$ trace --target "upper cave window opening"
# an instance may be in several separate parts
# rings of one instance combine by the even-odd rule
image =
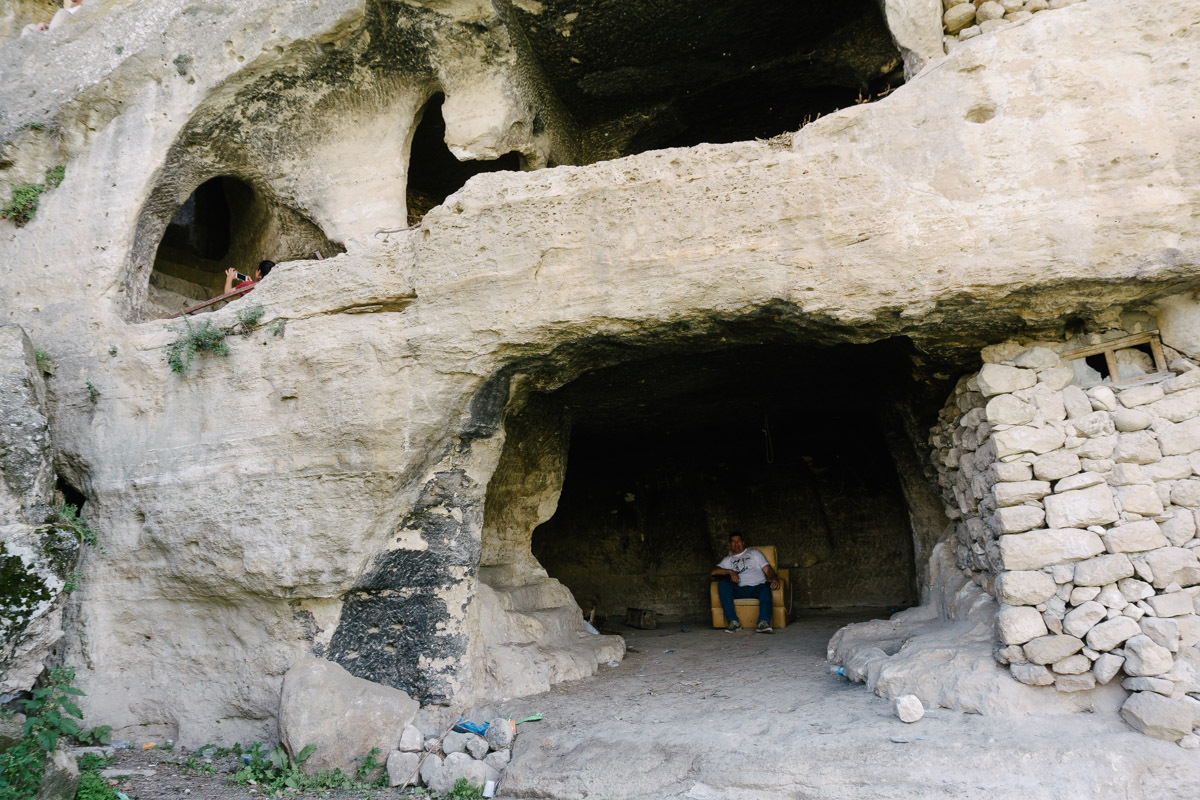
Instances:
[[[445,100],[444,94],[438,92],[428,101],[418,117],[419,121],[413,135],[409,158],[406,192],[408,225],[418,224],[425,214],[463,186],[473,175],[496,171],[519,171],[522,167],[522,157],[516,152],[510,152],[492,160],[480,161],[461,161],[452,154],[445,141],[446,125],[442,110]]]
[[[218,176],[201,183],[176,210],[167,225],[157,248],[150,278],[150,298],[162,317],[218,296],[223,292],[226,268],[233,267],[244,273],[257,254],[267,246],[263,240],[266,227],[263,201],[252,187],[239,179],[228,176]]]

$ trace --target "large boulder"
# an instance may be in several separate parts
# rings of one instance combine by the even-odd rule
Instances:
[[[75,800],[81,776],[74,756],[64,750],[56,749],[50,753],[47,759],[37,800]]]
[[[402,691],[353,676],[339,665],[320,659],[310,658],[295,664],[284,676],[279,717],[280,735],[283,745],[293,757],[309,744],[316,748],[302,766],[309,772],[339,768],[351,775],[360,763],[355,761],[377,747],[380,752],[376,759],[382,761],[401,741],[405,729],[413,720],[420,705]]]

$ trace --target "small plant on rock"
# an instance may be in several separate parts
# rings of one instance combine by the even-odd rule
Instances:
[[[38,349],[35,353],[35,359],[38,370],[44,375],[52,375],[54,370],[53,365],[48,354],[44,351]]]
[[[257,303],[238,310],[236,314],[238,320],[247,331],[255,326],[265,313],[263,306]]]
[[[82,713],[71,698],[85,694],[71,685],[75,675],[73,669],[61,667],[51,670],[47,684],[33,690],[30,698],[16,701],[23,707],[26,718],[22,728],[23,738],[15,745],[0,753],[0,800],[24,800],[38,795],[47,758],[57,745],[60,737],[77,735],[80,730],[78,719],[82,719]]]
[[[225,340],[226,332],[214,324],[212,320],[206,320],[203,324],[195,326],[185,317],[182,327],[169,325],[169,329],[180,334],[179,338],[167,347],[167,358],[171,371],[181,375],[188,370],[197,352],[204,352],[220,355],[227,355],[230,351]]]
[[[77,505],[64,503],[53,508],[46,521],[60,528],[73,532],[81,542],[94,547],[98,547],[98,539],[96,534],[89,526],[86,519],[79,515]]]
[[[483,796],[483,789],[479,785],[471,783],[466,778],[459,778],[445,800],[480,800]]]
[[[47,189],[59,186],[65,177],[65,166],[59,165],[47,168],[44,183],[32,184],[19,184],[12,187],[9,201],[0,208],[0,218],[11,219],[18,227],[22,227],[30,222],[35,216],[40,204],[40,197]]]

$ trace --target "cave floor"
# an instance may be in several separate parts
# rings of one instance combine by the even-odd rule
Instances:
[[[1096,798],[1167,800],[1200,798],[1200,753],[1134,733],[1113,713],[981,717],[935,708],[911,726],[896,719],[889,702],[829,671],[824,652],[829,638],[844,624],[887,615],[880,610],[810,612],[771,635],[713,630],[704,620],[647,631],[614,627],[626,639],[630,653],[617,667],[603,666],[594,677],[555,686],[550,692],[505,702],[499,711],[514,719],[542,712],[544,720],[520,725],[513,759],[496,797],[609,800],[712,800],[987,797],[991,800],[1092,800]],[[255,787],[231,785],[226,776],[241,764],[238,758],[217,759],[211,774],[187,768],[189,752],[119,751],[112,771],[128,775],[114,782],[133,800],[257,800],[265,795]],[[400,798],[397,789],[366,792],[334,792],[326,798]]]
[[[692,799],[988,797],[993,798],[1200,798],[1200,754],[1134,733],[1113,713],[987,717],[934,708],[915,724],[903,724],[893,713],[889,702],[829,671],[824,647],[841,625],[887,615],[882,610],[803,613],[800,620],[768,636],[748,631],[729,634],[699,622],[647,631],[619,628],[631,651],[623,662],[588,679],[559,685],[546,694],[509,701],[500,710],[513,719],[541,712],[545,721],[522,724],[514,749],[514,757],[497,796],[519,798],[688,798]]]

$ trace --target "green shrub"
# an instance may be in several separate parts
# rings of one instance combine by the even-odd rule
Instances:
[[[230,351],[225,340],[226,332],[215,325],[211,319],[198,326],[193,326],[186,316],[183,321],[183,327],[169,326],[170,330],[180,333],[180,337],[167,348],[167,359],[171,370],[179,375],[188,371],[196,352],[205,352],[220,355],[227,355]]]
[[[83,771],[80,780],[75,800],[115,800],[117,795],[114,789],[96,771]]]
[[[12,187],[10,201],[0,208],[0,218],[10,218],[18,227],[22,227],[32,220],[35,216],[40,204],[40,196],[49,188],[55,188],[61,184],[65,176],[65,166],[59,165],[45,169],[45,183],[33,184],[19,184]],[[35,130],[42,130],[38,126]]]
[[[61,184],[65,177],[65,165],[55,165],[57,166],[48,167],[45,172],[45,183],[48,188],[56,188]]]
[[[248,330],[253,328],[265,313],[263,306],[257,303],[238,310],[236,314],[238,321]]]
[[[483,797],[483,788],[475,784],[471,783],[466,778],[459,778],[445,800],[478,800]]]
[[[33,219],[40,204],[40,196],[45,190],[45,184],[19,184],[12,187],[10,200],[0,210],[0,218],[11,219],[18,227],[22,227]]]
[[[73,532],[81,542],[94,547],[98,547],[98,537],[88,524],[86,519],[78,515],[78,508],[72,504],[64,503],[53,508],[45,521],[61,528]]]
[[[26,716],[22,740],[12,747],[0,753],[0,800],[26,800],[38,794],[47,757],[56,747],[61,736],[76,736],[81,731],[77,720],[82,719],[82,713],[71,698],[85,694],[71,685],[74,679],[74,670],[61,667],[51,670],[47,685],[34,689],[30,698],[16,701],[21,705]]]

